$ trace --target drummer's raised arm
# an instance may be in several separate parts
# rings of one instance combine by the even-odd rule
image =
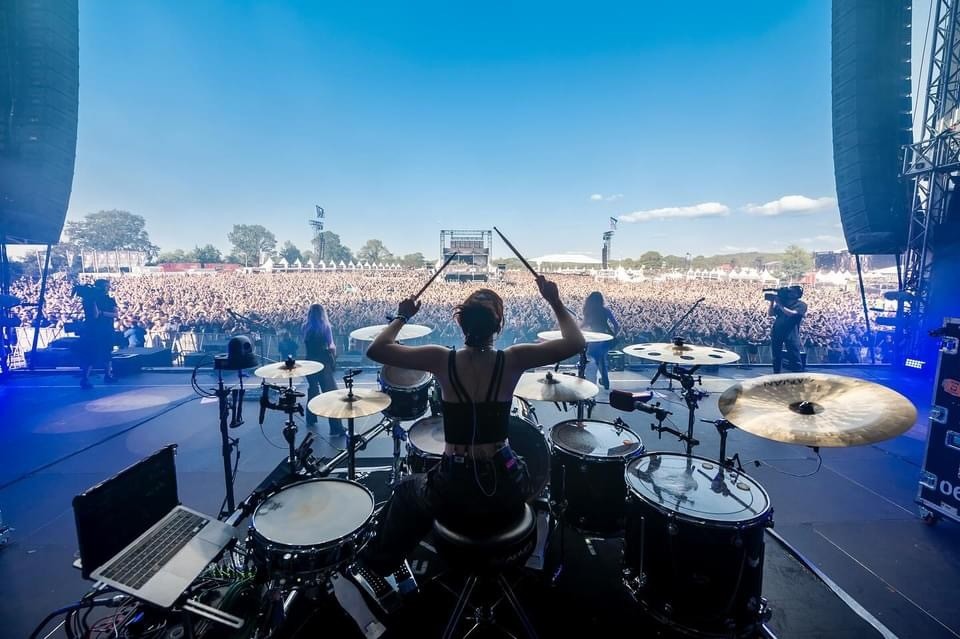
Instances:
[[[366,353],[367,357],[379,363],[399,367],[427,371],[436,374],[446,369],[449,350],[439,345],[407,346],[397,343],[397,337],[402,327],[420,309],[420,302],[408,298],[400,302],[397,315],[373,341]]]
[[[550,305],[556,315],[561,334],[561,339],[535,344],[518,344],[508,348],[510,355],[509,361],[512,368],[522,370],[557,363],[582,351],[585,346],[585,340],[573,317],[560,300],[558,289],[555,283],[539,275],[536,281],[543,297]]]

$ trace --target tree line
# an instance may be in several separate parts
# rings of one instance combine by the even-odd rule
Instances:
[[[65,240],[52,248],[50,265],[55,269],[76,268],[81,251],[135,250],[145,252],[151,264],[182,262],[195,262],[203,264],[234,263],[257,267],[265,258],[284,259],[289,263],[313,261],[336,262],[398,263],[410,269],[427,265],[427,259],[419,252],[396,256],[378,239],[369,239],[357,252],[344,245],[338,235],[328,230],[315,235],[309,248],[302,249],[289,240],[278,246],[276,235],[260,224],[235,224],[227,236],[231,249],[226,256],[212,244],[163,251],[151,242],[143,216],[120,210],[106,210],[87,214],[81,221],[67,221],[64,231]],[[711,269],[723,266],[765,268],[780,276],[796,279],[814,267],[813,253],[793,244],[782,253],[751,252],[709,256],[689,256],[663,255],[657,251],[647,251],[638,257],[613,260],[611,266],[632,269],[644,268],[650,270]],[[39,266],[43,256],[29,255],[20,266],[28,272]],[[492,260],[495,264],[504,263],[509,269],[523,266],[515,257]]]

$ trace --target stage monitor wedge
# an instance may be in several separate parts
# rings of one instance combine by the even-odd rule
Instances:
[[[62,232],[73,181],[77,136],[79,75],[79,45],[78,0],[0,0],[0,89],[0,187],[0,241],[7,243],[42,244],[57,243]]]
[[[904,251],[909,230],[909,186],[899,179],[903,146],[911,142],[910,30],[911,6],[908,0],[832,0],[832,111],[835,178],[839,212],[848,249],[853,254],[894,254]]]

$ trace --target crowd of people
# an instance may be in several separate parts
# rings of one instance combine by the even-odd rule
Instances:
[[[118,304],[117,330],[132,346],[137,341],[166,343],[182,332],[233,333],[252,330],[275,332],[282,339],[297,341],[308,306],[320,302],[326,309],[337,341],[347,347],[347,335],[356,328],[385,323],[387,315],[396,309],[396,300],[417,291],[432,274],[425,270],[398,271],[341,271],[298,273],[237,273],[154,275],[124,275],[111,279],[111,291]],[[578,316],[589,293],[600,290],[622,329],[615,347],[636,343],[669,341],[668,329],[701,297],[706,298],[675,332],[691,342],[733,348],[746,353],[770,343],[771,321],[758,282],[672,279],[623,282],[572,274],[554,276],[569,306]],[[814,347],[838,361],[860,361],[873,347],[882,360],[885,349],[879,344],[868,344],[859,291],[829,286],[807,288],[803,298],[809,308],[800,333],[806,347]],[[540,296],[533,278],[524,271],[508,271],[502,279],[494,278],[486,284],[504,298],[508,308],[498,345],[535,341],[538,332],[555,328],[554,316]],[[454,306],[479,284],[446,282],[440,277],[423,293],[424,306],[416,321],[434,329],[427,341],[453,345],[459,333],[453,318]],[[61,273],[48,279],[44,310],[44,325],[64,326],[83,318],[82,302],[73,292],[74,280]],[[39,281],[23,279],[13,283],[11,293],[34,303],[39,297]],[[34,306],[20,308],[22,322],[33,322]]]

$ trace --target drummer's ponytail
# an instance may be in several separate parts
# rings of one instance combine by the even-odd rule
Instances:
[[[479,289],[470,295],[464,302],[457,306],[454,315],[464,334],[466,346],[479,347],[489,346],[492,342],[494,335],[502,330],[503,322],[503,301],[497,293],[489,289]]]

